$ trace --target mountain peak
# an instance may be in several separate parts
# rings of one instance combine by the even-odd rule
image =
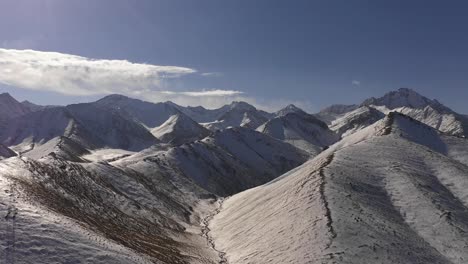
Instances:
[[[250,111],[255,110],[257,109],[253,106],[243,101],[234,101],[230,104],[230,108],[233,110]]]
[[[109,101],[119,101],[123,100],[130,99],[129,97],[119,94],[110,94],[98,100],[98,102]]]
[[[435,107],[440,108],[441,104],[434,100],[431,100],[425,97],[413,90],[409,88],[401,88],[395,91],[392,91],[379,98],[372,97],[366,100],[362,103],[362,106],[368,106],[373,105],[380,106],[384,106],[392,110],[398,108],[402,107],[419,108],[423,108],[429,105]]]
[[[194,121],[189,117],[182,113],[178,113],[173,115],[166,121],[161,125],[151,130],[151,133],[157,138],[163,142],[178,145],[185,143],[192,142],[203,138],[210,134],[210,131],[206,129]]]
[[[0,100],[3,100],[1,101],[6,100],[13,101],[17,102],[17,100],[12,97],[9,93],[5,92],[6,93],[1,93],[0,96]]]
[[[288,114],[291,113],[306,114],[306,112],[301,109],[293,104],[290,104],[288,105],[282,109],[276,112],[276,115],[279,116],[283,116]]]

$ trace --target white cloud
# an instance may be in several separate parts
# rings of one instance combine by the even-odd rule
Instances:
[[[192,91],[179,92],[171,91],[161,91],[162,94],[171,95],[181,95],[197,97],[208,96],[212,96],[216,97],[223,96],[232,96],[242,94],[244,93],[242,91],[228,90],[223,90],[215,89],[217,90],[212,90]]]
[[[162,90],[163,80],[177,78],[197,71],[194,69],[176,66],[163,66],[137,63],[133,63],[125,60],[96,60],[84,57],[54,52],[46,52],[31,50],[0,49],[0,83],[26,89],[57,92],[68,95],[93,95],[113,93],[119,93],[129,95],[136,95],[153,90]]]
[[[361,84],[361,82],[357,80],[352,80],[351,84],[356,86],[360,86]]]

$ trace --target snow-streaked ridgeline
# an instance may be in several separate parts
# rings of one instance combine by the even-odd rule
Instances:
[[[354,105],[334,105],[310,115],[292,104],[274,113],[268,113],[244,102],[235,102],[217,109],[179,106],[171,102],[152,103],[117,95],[109,95],[95,102],[61,106],[41,106],[27,101],[19,102],[8,94],[0,94],[0,257],[1,263],[310,263],[468,263],[468,117],[403,87],[378,98],[371,98]]]

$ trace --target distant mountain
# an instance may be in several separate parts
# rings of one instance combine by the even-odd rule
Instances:
[[[0,94],[0,122],[3,122],[9,119],[18,117],[26,114],[30,112],[29,108],[20,103],[9,94],[7,93],[4,93]]]
[[[363,106],[356,109],[345,114],[333,121],[330,126],[330,129],[334,131],[339,135],[343,137],[353,133],[370,125],[385,117],[385,114],[371,107]]]
[[[278,116],[282,116],[286,115],[290,113],[307,114],[306,112],[292,104],[290,104],[284,108],[274,113],[274,115],[278,117]]]
[[[207,109],[201,106],[197,106],[195,107],[189,106],[185,107],[181,106],[169,101],[165,103],[172,105],[195,121],[199,123],[206,123],[213,122],[217,120],[225,113],[230,110],[230,105],[224,105],[224,106],[217,109]]]
[[[395,91],[392,91],[379,98],[375,98],[373,97],[365,100],[361,105],[366,106],[372,106],[370,105],[379,106],[384,106],[391,110],[402,107],[415,108],[424,108],[427,106],[431,106],[435,108],[442,109],[449,111],[449,109],[441,104],[435,100],[431,100],[419,94],[411,89],[405,88],[401,88]]]
[[[324,148],[329,146],[339,140],[339,136],[329,129],[327,125],[313,116],[300,111],[293,112],[274,118],[257,128],[257,131],[289,143],[314,155],[316,155],[321,152]]]
[[[121,95],[114,94],[105,97],[95,102],[97,106],[109,109],[123,116],[125,116],[129,119],[133,119],[137,120],[149,128],[154,128],[159,126],[168,120],[171,116],[181,113],[174,105],[169,103],[153,103],[131,98]]]
[[[319,119],[328,124],[331,124],[333,120],[335,120],[347,113],[352,111],[358,108],[360,106],[356,105],[346,105],[336,104],[323,109],[318,113],[313,115],[315,116]]]
[[[85,104],[80,104],[70,105],[66,107],[77,120],[93,135],[100,139],[103,145],[107,147],[129,150],[141,150],[159,142],[144,126],[132,119],[126,118],[128,117],[117,112],[110,111],[106,108],[97,106],[93,103],[87,103]]]
[[[174,145],[178,145],[195,141],[203,138],[209,135],[211,132],[188,117],[184,114],[180,113],[170,117],[168,120],[158,127],[152,129],[151,132],[156,138],[165,143],[170,143]]]
[[[0,131],[0,142],[8,146],[17,146],[15,150],[21,153],[32,149],[37,144],[43,144],[52,139],[58,136],[65,136],[81,142],[84,146],[90,146],[97,141],[81,123],[76,120],[67,108],[63,107],[56,107],[58,108],[45,109],[41,111],[33,112],[12,120],[8,123],[8,127]]]
[[[227,110],[219,116],[215,121],[202,124],[207,128],[213,131],[225,129],[229,127],[238,127],[240,126],[255,129],[265,122],[269,120],[272,115],[266,112],[257,109],[253,106],[247,103],[243,102],[233,102],[226,108],[221,109]]]
[[[36,112],[32,112],[9,121],[8,126],[4,129],[0,131],[0,142],[8,146],[17,146],[19,152],[27,151],[33,148],[37,144],[41,145],[56,137],[63,136],[71,139],[88,148],[108,147],[134,150],[143,149],[159,142],[148,130],[141,125],[105,109],[97,107],[93,104],[79,104],[63,107],[47,108]]]
[[[364,101],[362,105],[374,107],[383,112],[387,112],[390,110],[400,112],[435,128],[443,132],[458,136],[468,136],[468,119],[464,116],[453,111],[436,100],[431,100],[408,88],[403,88],[386,94],[382,97],[378,98],[371,98]]]

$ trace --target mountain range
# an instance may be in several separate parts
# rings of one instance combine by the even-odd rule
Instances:
[[[109,95],[95,102],[58,106],[40,106],[27,101],[19,102],[8,94],[0,94],[0,232],[1,263],[344,263],[467,263],[468,194],[468,117],[405,87],[376,98],[370,98],[353,105],[332,105],[313,115],[291,104],[274,113],[268,113],[244,102],[233,102],[217,109],[181,106],[171,102],[152,103],[119,95]]]

